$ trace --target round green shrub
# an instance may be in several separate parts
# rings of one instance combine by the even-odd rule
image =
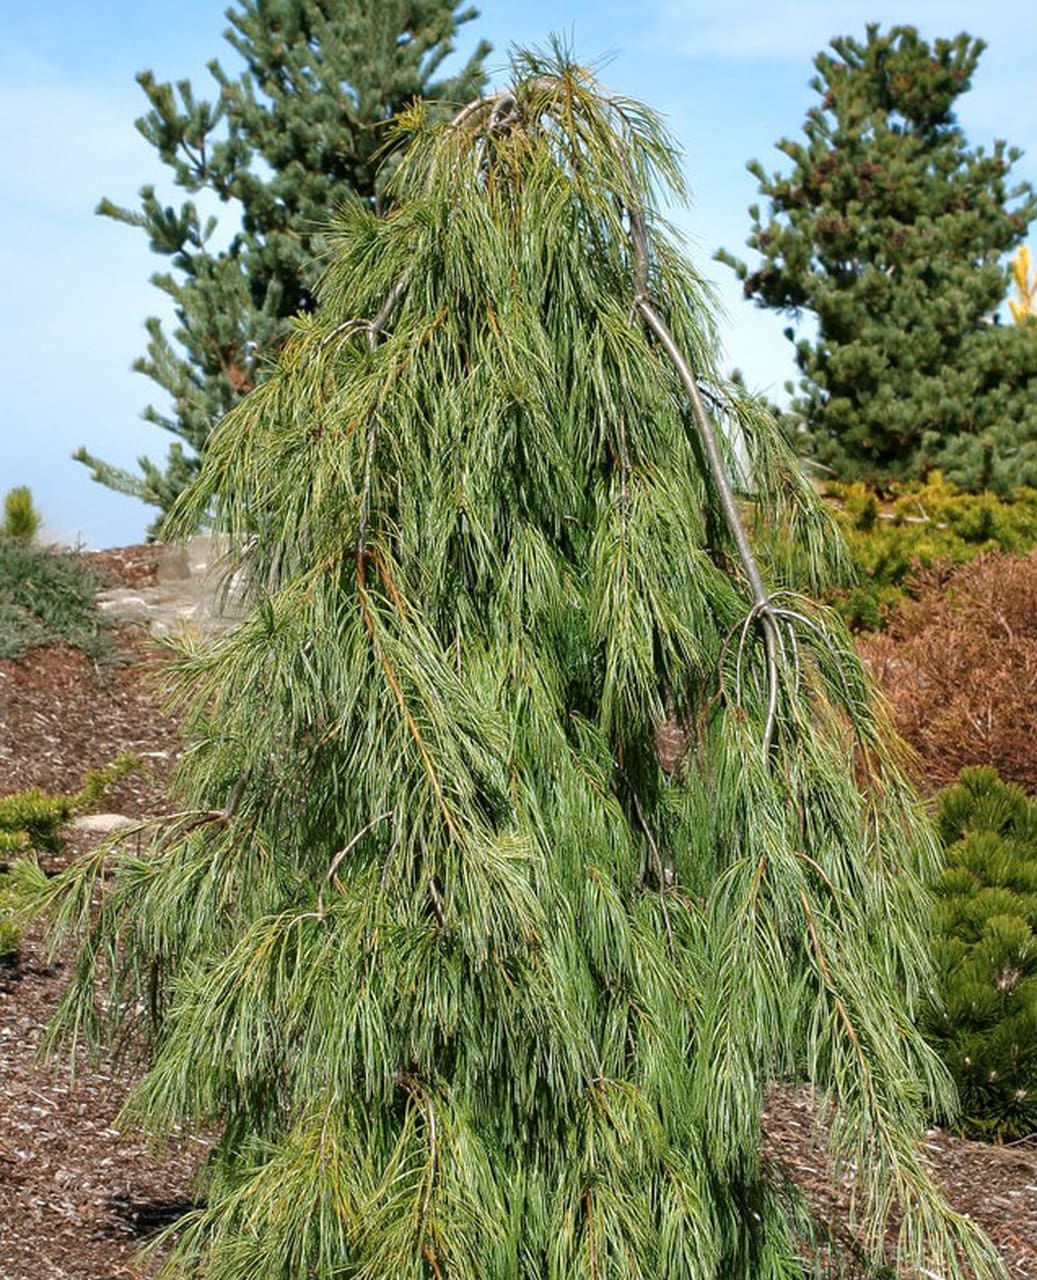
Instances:
[[[943,792],[938,799],[938,826],[945,849],[945,867],[934,887],[936,899],[933,952],[939,975],[941,1010],[932,1012],[926,1031],[956,1079],[961,1101],[960,1130],[971,1136],[1006,1140],[1037,1133],[1037,803],[1017,787],[1003,783],[993,768],[964,769],[957,784]]]

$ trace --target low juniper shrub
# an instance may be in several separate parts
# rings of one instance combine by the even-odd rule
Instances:
[[[19,659],[31,648],[63,643],[79,649],[96,661],[110,661],[116,655],[109,628],[95,606],[96,593],[102,584],[101,578],[79,556],[18,537],[0,536],[0,659]]]

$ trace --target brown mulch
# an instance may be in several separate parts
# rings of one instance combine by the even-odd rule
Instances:
[[[0,1280],[141,1280],[155,1269],[134,1259],[147,1236],[178,1217],[191,1203],[192,1174],[204,1145],[192,1138],[158,1152],[117,1128],[116,1116],[133,1079],[127,1074],[81,1061],[73,1078],[66,1063],[47,1069],[36,1062],[36,1052],[63,985],[62,966],[48,966],[36,936],[27,936],[18,967],[0,972]],[[139,632],[121,633],[122,664],[102,669],[70,649],[34,650],[21,662],[0,662],[0,795],[35,785],[57,793],[76,790],[84,773],[129,750],[145,762],[146,770],[121,782],[105,801],[105,809],[135,818],[164,811],[164,791],[178,748],[175,724],[158,710],[161,659]],[[983,1225],[998,1247],[1013,1280],[1037,1280],[1037,1144],[995,1148],[933,1131],[926,1136],[926,1152],[953,1205]],[[803,1090],[780,1089],[771,1096],[765,1116],[766,1150],[804,1190],[814,1208],[829,1222],[845,1221],[848,1204],[845,1190],[832,1187],[817,1141],[808,1097]],[[158,550],[146,546],[90,556],[114,585],[142,585],[154,580]],[[70,851],[86,848],[90,838],[76,832]]]
[[[37,1050],[64,983],[61,964],[49,966],[37,939],[31,932],[24,940],[18,967],[0,970],[0,1277],[4,1280],[108,1280],[147,1276],[151,1269],[134,1261],[146,1236],[184,1211],[190,1200],[192,1175],[200,1147],[189,1141],[157,1154],[143,1140],[119,1133],[115,1119],[132,1081],[128,1075],[80,1061],[74,1077],[64,1061],[49,1069],[37,1061]],[[100,668],[80,652],[63,646],[32,650],[23,661],[0,661],[0,795],[36,786],[57,794],[76,791],[85,772],[104,766],[123,751],[136,755],[143,768],[118,783],[104,798],[104,809],[131,817],[144,817],[164,811],[166,784],[179,746],[174,722],[158,710],[162,659],[141,633],[127,629],[119,635],[120,663]],[[142,547],[86,556],[112,585],[142,585],[155,581],[157,548]],[[72,831],[66,854],[85,851],[96,837]],[[45,859],[45,869],[57,870],[64,858]]]
[[[193,1171],[202,1147],[188,1140],[156,1153],[138,1136],[121,1134],[116,1117],[132,1081],[127,1074],[80,1061],[74,1077],[65,1061],[46,1068],[35,1060],[45,1026],[53,1012],[63,984],[62,966],[47,966],[35,938],[24,942],[21,964],[0,985],[0,1275],[6,1280],[109,1280],[146,1277],[152,1270],[134,1257],[148,1235],[189,1209]]]
[[[0,794],[36,786],[54,794],[76,791],[85,773],[103,767],[122,751],[134,754],[145,768],[119,783],[104,802],[109,810],[135,816],[152,812],[161,801],[165,779],[177,748],[176,725],[157,710],[161,661],[141,635],[129,631],[121,637],[122,663],[99,667],[79,651],[63,646],[32,650],[23,661],[0,660]]]
[[[955,1210],[977,1221],[993,1242],[1013,1280],[1037,1280],[1037,1142],[998,1146],[958,1138],[936,1128],[927,1132],[922,1149],[927,1165]],[[849,1239],[845,1226],[850,1217],[850,1184],[833,1185],[807,1088],[783,1086],[772,1091],[764,1111],[765,1155],[776,1161],[802,1190],[818,1219],[829,1226],[837,1238]]]

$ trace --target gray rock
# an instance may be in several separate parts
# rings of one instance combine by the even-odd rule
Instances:
[[[208,631],[224,628],[241,616],[236,602],[241,590],[233,581],[227,587],[225,567],[222,563],[224,548],[205,533],[190,538],[184,545],[164,548],[158,562],[157,584],[150,586],[106,589],[98,594],[98,610],[115,622],[143,626],[157,637],[175,635],[188,627]]]
[[[72,825],[74,829],[94,834],[105,835],[121,830],[139,825],[138,821],[123,815],[111,813],[96,813],[98,814],[81,815],[73,820]]]

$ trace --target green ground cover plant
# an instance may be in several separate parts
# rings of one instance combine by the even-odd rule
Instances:
[[[0,962],[11,963],[17,956],[25,915],[23,888],[26,880],[18,862],[9,868],[12,859],[22,859],[36,854],[57,852],[61,846],[61,829],[75,814],[92,811],[111,787],[139,766],[136,758],[123,753],[104,768],[87,773],[78,792],[66,795],[51,795],[38,788],[32,788],[0,797]]]
[[[21,915],[22,904],[17,884],[13,881],[10,872],[0,870],[0,965],[10,965],[17,959],[23,930]]]
[[[53,547],[41,546],[21,537],[0,536],[0,658],[21,659],[30,648],[64,643],[79,649],[97,662],[114,661],[115,651],[106,623],[95,607],[96,594],[102,583],[100,576],[77,555]]]

